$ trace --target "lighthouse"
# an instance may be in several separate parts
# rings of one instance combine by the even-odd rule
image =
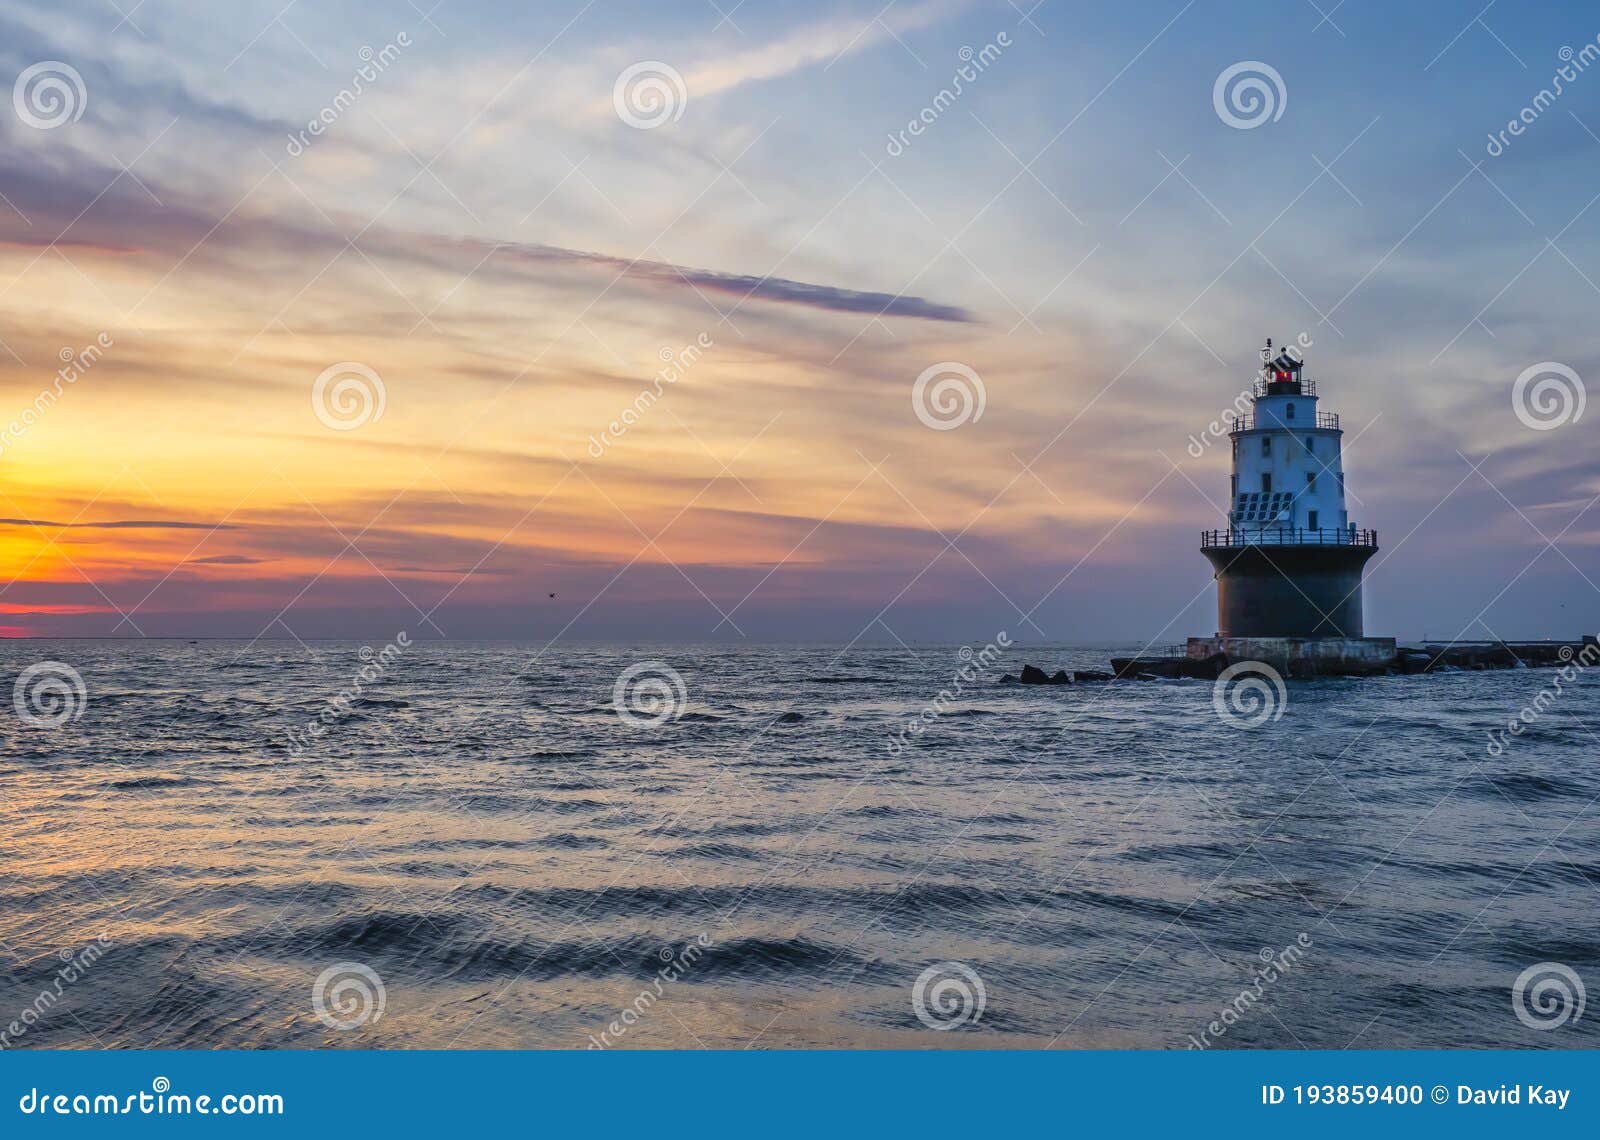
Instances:
[[[1261,352],[1262,366],[1252,386],[1250,409],[1231,423],[1232,462],[1227,527],[1202,532],[1201,550],[1212,566],[1217,584],[1218,620],[1215,638],[1190,638],[1188,656],[1271,661],[1293,673],[1354,672],[1387,665],[1394,658],[1394,640],[1363,636],[1362,570],[1378,548],[1376,531],[1360,528],[1348,512],[1339,415],[1319,409],[1317,382],[1306,375],[1302,356],[1294,350],[1274,350],[1270,338]]]

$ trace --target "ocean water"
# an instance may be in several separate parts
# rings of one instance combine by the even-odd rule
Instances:
[[[1265,691],[1254,728],[1198,680],[1035,689],[995,683],[1023,665],[1101,669],[1116,647],[1010,647],[985,668],[959,647],[732,647],[322,643],[11,641],[0,645],[0,698],[22,690],[22,710],[8,708],[0,777],[0,1044],[10,1048],[1021,1047],[1593,1047],[1600,1044],[1600,1008],[1579,1012],[1579,985],[1600,985],[1600,677],[1578,676],[1494,755],[1486,733],[1535,701],[1557,674],[1539,670],[1292,683]]]

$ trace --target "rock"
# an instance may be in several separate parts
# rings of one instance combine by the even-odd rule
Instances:
[[[1018,683],[1017,677],[1008,673],[1002,676],[999,680],[998,684],[1014,684]]]
[[[1086,670],[1073,672],[1073,678],[1076,683],[1095,682],[1105,682],[1113,679],[1112,674],[1100,671]]]
[[[1072,678],[1063,670],[1059,670],[1050,677],[1048,683],[1058,685],[1065,684],[1069,685],[1073,683]]]
[[[1025,664],[1021,670],[1020,683],[1037,685],[1050,683],[1049,677],[1042,670],[1030,665]]]
[[[1120,678],[1136,677],[1144,680],[1147,674],[1150,679],[1172,679],[1197,675],[1197,670],[1205,670],[1207,663],[1178,657],[1160,656],[1162,657],[1113,658],[1111,663],[1116,676]]]

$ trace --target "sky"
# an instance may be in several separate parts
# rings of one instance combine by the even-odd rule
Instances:
[[[1571,636],[1600,629],[1600,408],[1583,415],[1584,380],[1600,375],[1600,65],[1600,14],[1581,4],[1158,1],[1115,5],[999,0],[443,3],[123,0],[0,0],[0,309],[0,633],[43,636],[418,637],[767,642],[1174,642],[1215,630],[1215,594],[1198,533],[1225,523],[1228,446],[1206,432],[1251,381],[1263,338],[1302,342],[1325,409],[1342,415],[1350,517],[1380,534],[1365,586],[1367,632],[1406,638]]]

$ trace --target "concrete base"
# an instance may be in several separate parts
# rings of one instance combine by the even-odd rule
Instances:
[[[1187,656],[1192,660],[1205,660],[1223,653],[1229,662],[1261,661],[1282,672],[1285,676],[1302,677],[1325,675],[1338,676],[1380,674],[1397,665],[1396,640],[1391,638],[1301,637],[1191,637],[1187,643]]]

